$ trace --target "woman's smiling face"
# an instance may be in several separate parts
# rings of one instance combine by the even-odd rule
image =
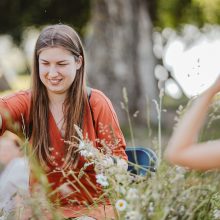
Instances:
[[[74,55],[73,55],[67,50],[61,47],[47,47],[49,48],[45,48],[40,52],[39,57],[39,75],[42,82],[45,86],[47,90],[50,95],[55,94],[66,94],[68,90],[73,82],[77,73],[76,72],[81,66],[82,61],[80,56],[76,62]]]

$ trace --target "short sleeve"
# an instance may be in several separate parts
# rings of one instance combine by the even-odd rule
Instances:
[[[4,130],[9,130],[13,132],[17,131],[17,129],[21,129],[21,127],[28,119],[30,108],[30,92],[28,91],[21,91],[8,96],[2,97],[0,99],[0,112],[2,119],[2,126],[0,131],[0,135],[4,133],[6,131]]]

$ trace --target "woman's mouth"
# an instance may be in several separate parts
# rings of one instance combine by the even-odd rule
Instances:
[[[52,85],[56,85],[60,83],[62,80],[63,79],[49,79],[49,81]]]

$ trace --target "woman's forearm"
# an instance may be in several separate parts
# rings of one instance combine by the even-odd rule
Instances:
[[[191,146],[195,143],[199,132],[204,122],[205,117],[208,111],[209,106],[216,92],[216,90],[212,87],[209,89],[200,96],[197,99],[193,104],[189,110],[188,110],[180,121],[175,130],[168,144],[168,146],[165,153],[165,157],[170,161],[175,163],[175,160],[178,160],[178,157],[184,149],[186,149]]]

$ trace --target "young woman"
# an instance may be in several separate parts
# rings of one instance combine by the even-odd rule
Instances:
[[[101,188],[96,182],[94,167],[91,165],[84,170],[85,174],[78,180],[79,172],[87,160],[77,151],[79,143],[74,138],[77,134],[74,126],[77,125],[82,128],[84,138],[90,139],[99,150],[103,147],[103,141],[111,150],[112,156],[126,161],[125,142],[123,135],[119,127],[118,119],[110,101],[102,92],[92,89],[89,98],[85,80],[85,59],[83,47],[80,39],[78,35],[70,26],[59,24],[49,26],[42,30],[37,40],[34,52],[34,57],[32,79],[32,88],[28,91],[23,91],[1,99],[0,101],[1,121],[0,125],[2,134],[6,129],[15,132],[24,127],[26,136],[30,138],[35,153],[46,173],[50,184],[53,190],[58,192],[53,201],[59,201],[65,217],[75,217],[75,211],[84,210],[84,204],[92,204],[102,193]],[[63,197],[59,190],[64,185],[72,190],[67,196]],[[94,213],[101,215],[104,211],[104,207],[101,204]],[[63,170],[67,174],[69,170],[74,171],[74,175],[63,176]],[[95,214],[91,214],[91,216],[102,219]],[[16,127],[12,122],[16,122]]]
[[[220,168],[220,140],[215,140],[202,143],[197,143],[196,139],[197,139],[200,129],[202,126],[208,111],[209,106],[211,103],[215,94],[220,91],[220,76],[214,84],[201,95],[197,99],[190,109],[185,114],[175,130],[170,140],[167,148],[165,154],[166,159],[172,163],[177,165],[189,167],[195,169],[202,170],[206,170]]]

